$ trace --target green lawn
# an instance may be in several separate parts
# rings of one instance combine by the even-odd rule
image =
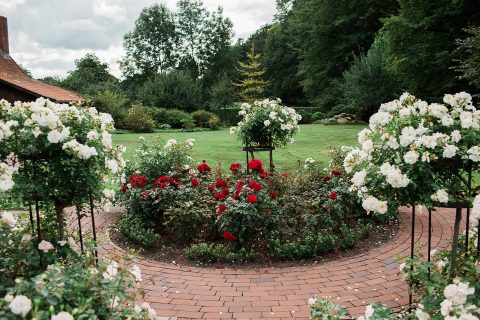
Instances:
[[[217,131],[187,132],[172,132],[145,134],[115,134],[113,138],[114,144],[124,144],[127,148],[126,159],[131,159],[133,151],[139,144],[138,137],[143,136],[148,143],[158,136],[165,142],[169,139],[175,139],[179,141],[183,141],[189,138],[195,138],[194,157],[200,161],[203,159],[207,160],[210,165],[221,163],[224,168],[232,162],[241,161],[245,161],[245,154],[242,150],[242,146],[235,136],[229,134],[229,130],[227,128]],[[317,161],[328,162],[328,153],[329,147],[345,145],[353,146],[357,145],[357,133],[366,126],[362,125],[333,125],[327,126],[316,124],[302,125],[299,133],[295,138],[295,142],[292,144],[274,151],[273,156],[274,163],[278,166],[294,166],[298,160],[303,160],[309,157],[313,158]],[[257,157],[261,159],[267,159],[267,153],[263,152]]]

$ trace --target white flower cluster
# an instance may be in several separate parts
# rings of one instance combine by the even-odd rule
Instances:
[[[23,318],[27,317],[26,316],[30,311],[32,307],[32,301],[27,297],[23,295],[19,295],[15,296],[15,297],[9,294],[7,294],[4,299],[8,303],[8,307],[13,314],[16,315],[20,316]]]
[[[230,127],[230,133],[235,134],[242,133],[245,128],[260,120],[266,130],[271,133],[276,130],[285,134],[292,133],[296,133],[299,129],[298,124],[302,117],[292,108],[281,105],[281,99],[266,99],[256,101],[252,104],[246,103],[242,103],[239,113],[242,117],[242,120],[234,127]],[[291,138],[289,142],[294,142]]]
[[[368,213],[372,212],[380,214],[384,214],[388,211],[387,201],[381,201],[378,199],[372,196],[367,196],[369,197],[364,198],[362,202],[362,206],[364,210]]]
[[[381,105],[378,112],[370,118],[369,127],[362,130],[358,135],[358,141],[362,147],[352,149],[347,153],[343,163],[345,171],[354,174],[350,191],[358,191],[358,195],[365,200],[371,195],[381,192],[381,196],[386,198],[385,189],[392,198],[402,196],[403,200],[417,202],[418,195],[417,191],[410,196],[416,199],[407,199],[407,192],[395,189],[407,188],[407,190],[426,183],[425,181],[416,181],[417,176],[410,173],[420,167],[423,172],[433,171],[442,165],[438,161],[461,163],[465,160],[471,160],[476,167],[480,160],[480,141],[475,141],[476,137],[480,137],[480,112],[472,104],[472,98],[468,93],[463,92],[453,95],[445,95],[443,104],[435,103],[429,104],[407,93],[403,94],[399,99]],[[430,197],[434,201],[444,203],[449,201],[448,193],[442,189],[442,182],[436,181],[439,186],[434,194],[425,194],[423,199]],[[365,204],[369,211],[375,211],[371,197]],[[384,179],[379,180],[379,172]],[[436,173],[432,172],[432,176],[436,177]],[[426,189],[431,190],[432,186]]]
[[[458,279],[454,279],[452,284],[448,285],[444,290],[444,295],[446,299],[440,304],[440,309],[442,316],[449,320],[473,320],[478,318],[471,313],[478,312],[478,308],[474,305],[466,306],[467,300],[469,295],[474,295],[475,289],[469,286],[469,282],[462,282]]]
[[[74,155],[81,159],[86,160],[93,156],[97,156],[99,154],[98,153],[95,147],[91,147],[87,145],[79,143],[78,141],[74,139],[67,142],[63,144],[62,149],[70,152]]]
[[[15,227],[16,223],[17,223],[17,219],[13,213],[9,211],[4,211],[6,212],[2,212],[0,216],[0,222],[10,227],[11,228]]]
[[[18,167],[12,166],[4,162],[0,162],[0,191],[4,192],[9,190],[13,188],[14,184],[13,179],[13,175],[18,171]]]
[[[304,167],[304,169],[307,169],[316,162],[315,161],[314,159],[310,157],[310,158],[305,159],[304,164],[305,162]]]

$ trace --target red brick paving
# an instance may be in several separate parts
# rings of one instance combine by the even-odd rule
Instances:
[[[407,286],[401,281],[396,260],[409,255],[411,229],[410,210],[404,207],[399,214],[400,228],[398,234],[388,243],[365,253],[331,262],[307,266],[243,270],[188,267],[154,261],[140,257],[134,260],[140,267],[145,279],[151,279],[146,286],[145,300],[155,308],[159,316],[176,319],[309,319],[307,299],[313,296],[322,297],[327,296],[346,307],[354,317],[363,313],[366,305],[372,302],[379,302],[394,308],[408,303]],[[433,212],[433,226],[432,249],[446,247],[451,236],[454,217],[454,212],[448,208]],[[426,254],[428,224],[427,211],[417,214],[415,236],[419,244],[423,245],[422,251]],[[108,240],[100,240],[99,250],[101,254],[112,258],[123,255],[124,251]],[[101,232],[118,219],[118,213],[104,213],[97,216],[97,229]],[[88,228],[88,222],[83,229]]]

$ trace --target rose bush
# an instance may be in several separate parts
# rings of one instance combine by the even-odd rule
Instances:
[[[366,307],[365,315],[356,319],[360,320],[382,320],[417,319],[421,320],[436,319],[452,320],[457,319],[474,320],[480,318],[480,285],[478,276],[480,272],[479,257],[475,254],[462,255],[457,262],[459,272],[453,280],[449,278],[449,268],[451,252],[447,249],[437,253],[432,253],[433,258],[432,262],[421,261],[421,257],[410,259],[400,265],[400,271],[404,280],[412,284],[418,300],[413,308],[400,313],[395,313],[390,309],[378,304],[373,304]],[[327,300],[312,298],[308,300],[311,307],[311,319],[315,320],[326,319],[339,320],[344,318],[348,313],[344,308]],[[469,246],[470,250],[476,247],[478,234],[474,233]],[[464,244],[464,238],[458,242]]]
[[[57,104],[42,98],[28,103],[15,102],[13,105],[4,100],[0,100],[0,159],[7,159],[0,166],[0,188],[4,190],[11,189],[27,201],[31,200],[52,201],[55,205],[58,221],[60,235],[63,239],[63,209],[69,205],[86,202],[91,192],[97,199],[111,200],[115,193],[108,187],[112,184],[108,180],[111,174],[120,176],[125,163],[122,157],[124,150],[122,146],[112,147],[111,133],[114,129],[113,120],[109,114],[99,113],[95,108],[82,105]]]
[[[239,112],[242,118],[236,127],[230,129],[230,134],[236,134],[245,146],[282,146],[289,142],[292,143],[294,135],[298,132],[299,128],[298,123],[301,119],[301,116],[295,112],[293,108],[282,106],[280,99],[272,100],[267,99],[253,102],[253,104],[243,103]]]
[[[369,128],[361,131],[357,137],[362,148],[351,149],[344,161],[345,171],[353,173],[351,190],[357,193],[363,200],[363,206],[366,211],[382,214],[387,211],[387,203],[393,210],[400,205],[424,205],[430,208],[439,204],[470,203],[472,199],[466,188],[465,171],[471,169],[475,171],[479,168],[480,122],[480,111],[473,106],[471,96],[464,92],[453,95],[445,95],[443,104],[434,103],[430,104],[406,93],[397,100],[381,105],[379,111],[370,118]]]
[[[136,305],[140,295],[142,277],[140,269],[125,256],[122,266],[114,261],[95,264],[93,255],[80,256],[76,253],[78,247],[72,238],[55,243],[44,240],[38,244],[31,241],[30,232],[25,222],[25,215],[14,212],[2,212],[0,222],[0,298],[0,319],[21,319],[54,320],[99,318],[104,319],[156,319],[156,312],[148,304]]]

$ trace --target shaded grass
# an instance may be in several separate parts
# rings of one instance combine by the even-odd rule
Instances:
[[[147,134],[115,134],[113,137],[114,144],[124,144],[127,148],[125,159],[132,159],[133,151],[139,144],[138,137],[143,136],[147,142],[154,142],[157,136],[164,143],[169,139],[175,139],[179,141],[184,141],[190,138],[195,138],[195,145],[193,150],[195,159],[199,161],[205,159],[210,165],[221,164],[223,168],[227,168],[231,162],[245,162],[245,152],[242,151],[242,146],[235,136],[229,134],[229,128],[216,131],[184,132],[167,132]],[[344,145],[349,146],[357,146],[357,133],[365,127],[365,125],[330,125],[326,126],[319,124],[310,124],[308,125],[301,125],[301,129],[293,144],[275,150],[273,154],[273,160],[276,165],[282,167],[286,166],[291,167],[297,165],[297,160],[303,161],[309,157],[322,162],[329,162],[328,154],[330,147],[336,147]],[[263,152],[254,156],[263,160],[268,160],[268,152]]]

